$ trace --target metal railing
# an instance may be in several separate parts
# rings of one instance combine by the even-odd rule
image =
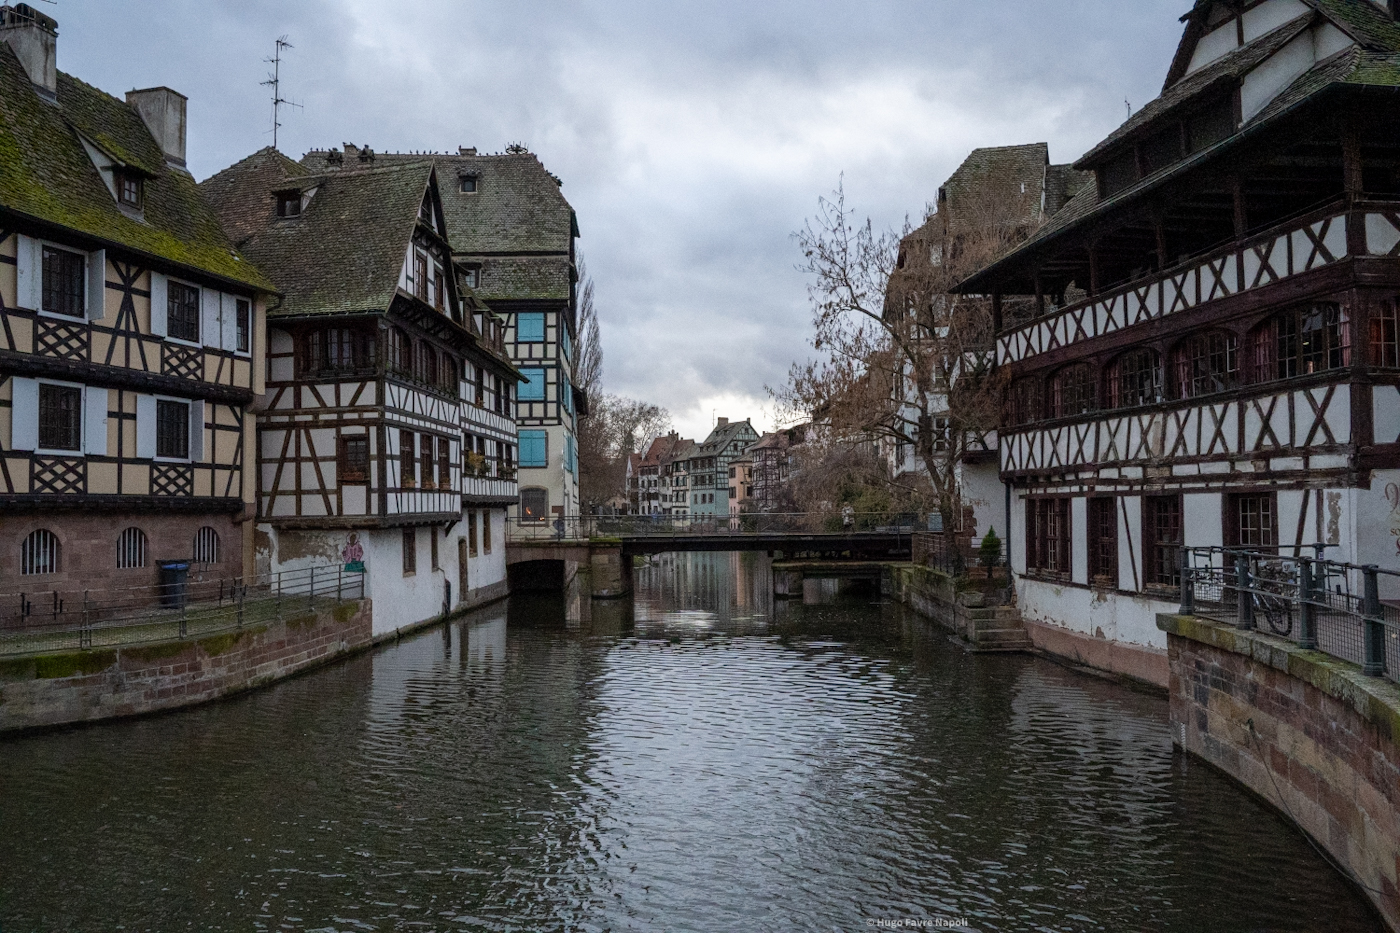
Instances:
[[[1214,547],[1182,550],[1181,612],[1233,625],[1241,629],[1264,631],[1355,664],[1368,676],[1383,676],[1400,683],[1400,599],[1382,599],[1382,592],[1392,597],[1400,596],[1400,573],[1326,560],[1324,546],[1318,545],[1316,557],[1288,556],[1276,553]]]
[[[364,575],[335,566],[276,572],[249,578],[210,578],[194,573],[184,583],[161,583],[116,589],[27,591],[0,595],[0,657],[150,643],[213,635],[364,597]]]
[[[910,534],[929,528],[928,516],[915,513],[863,513],[834,511],[814,513],[746,513],[728,516],[623,516],[574,516],[534,521],[512,516],[506,524],[509,540],[583,540],[601,537],[635,537],[756,536],[781,534]]]

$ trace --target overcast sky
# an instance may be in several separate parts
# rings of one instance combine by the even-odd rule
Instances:
[[[304,106],[286,112],[279,145],[289,156],[350,141],[383,151],[501,149],[522,141],[564,182],[564,192],[576,210],[603,323],[606,389],[664,405],[689,437],[707,434],[714,414],[766,426],[771,406],[764,386],[781,384],[792,361],[808,358],[809,311],[792,235],[844,174],[848,201],[881,226],[897,227],[935,198],[937,187],[974,147],[1049,141],[1053,161],[1072,161],[1159,92],[1190,0],[914,0],[713,2],[362,0],[29,0],[60,20],[59,67],[118,96],[132,87],[167,85],[190,96],[190,169],[200,180],[271,141],[266,59],[280,34],[294,43],[283,66],[284,93]]]

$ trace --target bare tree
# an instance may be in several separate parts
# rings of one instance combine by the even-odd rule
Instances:
[[[591,402],[595,393],[601,392],[603,372],[603,354],[600,329],[594,298],[594,284],[581,253],[578,262],[578,273],[580,284],[577,325],[576,360],[574,371],[574,383],[588,395]]]
[[[953,295],[956,284],[1025,234],[1026,205],[988,197],[963,205],[956,226],[946,217],[931,213],[919,229],[877,233],[868,219],[861,224],[846,204],[843,184],[830,199],[821,198],[817,215],[795,236],[805,259],[799,268],[814,278],[808,290],[813,312],[815,361],[793,366],[787,385],[774,394],[790,419],[816,418],[836,441],[878,440],[911,448],[927,479],[929,496],[943,520],[944,533],[951,538],[963,508],[958,469],[968,453],[981,447],[1000,422],[1003,381],[992,365],[993,331],[992,302],[988,297]]]
[[[630,454],[646,452],[655,439],[671,431],[671,418],[668,412],[656,405],[614,395],[600,395],[587,422],[587,430],[580,430],[579,453],[582,497],[586,506],[592,508],[604,505],[613,498],[625,496],[626,463]]]

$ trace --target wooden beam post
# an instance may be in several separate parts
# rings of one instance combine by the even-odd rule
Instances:
[[[1045,296],[1042,277],[1038,267],[1034,274],[1035,297],[1036,309],[1036,316],[1039,317],[1045,315]]]
[[[1098,257],[1097,240],[1091,240],[1088,245],[1089,270],[1089,277],[1088,290],[1090,297],[1096,297],[1101,289],[1101,271]]]

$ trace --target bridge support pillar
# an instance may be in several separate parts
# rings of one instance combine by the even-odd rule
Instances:
[[[633,590],[633,570],[631,557],[623,552],[621,547],[595,547],[591,549],[589,569],[592,597],[602,599],[620,598],[629,595]]]
[[[773,572],[773,593],[776,597],[786,599],[801,599],[803,595],[803,588],[805,576],[802,570],[782,569],[775,568]]]

